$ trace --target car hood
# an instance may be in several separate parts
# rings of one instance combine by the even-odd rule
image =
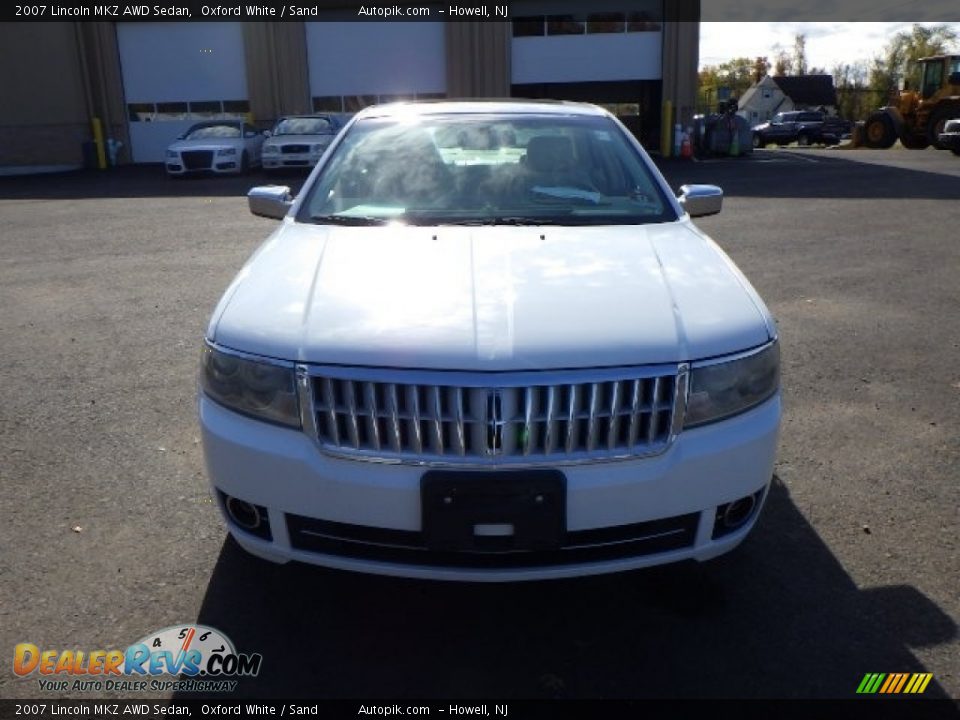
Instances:
[[[328,144],[333,140],[334,134],[283,134],[285,135],[272,136],[265,141],[265,144],[270,145],[301,144]]]
[[[769,339],[770,319],[758,296],[724,253],[688,221],[644,226],[568,227],[347,227],[300,224],[287,220],[251,259],[230,286],[212,317],[207,336],[221,346],[271,357],[313,363],[470,370],[516,370],[672,363],[733,353],[762,344]]]
[[[243,142],[241,138],[211,138],[207,139],[185,140],[178,140],[169,146],[169,150],[173,151],[194,150],[213,149],[231,147],[241,147]]]

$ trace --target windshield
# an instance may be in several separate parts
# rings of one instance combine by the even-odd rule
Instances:
[[[303,222],[350,224],[381,224],[388,221],[432,225],[455,224],[635,224],[676,220],[676,215],[662,193],[651,169],[612,119],[606,116],[507,114],[454,114],[362,119],[353,125],[307,192],[298,217]]]
[[[231,124],[219,124],[211,125],[195,126],[188,131],[184,138],[188,140],[226,138],[237,138],[241,137],[239,125]]]
[[[287,118],[279,122],[273,131],[273,135],[303,135],[326,134],[334,134],[334,129],[332,123],[326,118],[295,117],[297,118]]]

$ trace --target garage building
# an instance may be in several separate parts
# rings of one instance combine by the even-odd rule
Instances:
[[[586,14],[580,0],[518,0],[510,4],[510,22],[411,22],[341,21],[345,0],[329,0],[329,18],[310,22],[60,22],[3,24],[0,28],[0,65],[18,70],[4,74],[0,115],[0,166],[89,164],[95,117],[106,139],[118,141],[117,164],[162,162],[165,147],[191,123],[217,117],[247,117],[264,128],[284,114],[318,111],[354,112],[370,104],[401,99],[495,97],[549,98],[595,102],[613,111],[650,147],[658,147],[663,100],[671,100],[681,121],[689,121],[696,99],[699,29],[699,0],[608,0]]]

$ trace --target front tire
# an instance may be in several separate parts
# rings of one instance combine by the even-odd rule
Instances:
[[[933,113],[928,124],[927,137],[929,144],[938,149],[948,149],[939,141],[939,135],[944,132],[944,128],[948,120],[960,117],[960,106],[954,105],[940,108]]]
[[[892,121],[886,113],[878,112],[871,115],[867,120],[864,127],[864,142],[867,147],[874,149],[887,149],[891,147],[897,139],[895,129]]]
[[[762,140],[759,134],[754,133],[752,137],[752,146],[756,149],[762,148],[766,145]]]
[[[799,135],[797,141],[798,145],[802,147],[808,147],[811,143],[810,136],[804,133]]]

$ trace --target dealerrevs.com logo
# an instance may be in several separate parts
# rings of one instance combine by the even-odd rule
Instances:
[[[255,677],[260,671],[263,656],[258,653],[238,653],[230,639],[220,631],[204,625],[185,624],[169,627],[146,636],[123,650],[109,650],[41,649],[33,643],[20,643],[14,647],[13,672],[22,678],[36,674],[40,690],[53,691],[104,692],[169,691],[226,692],[235,690],[238,677]]]

